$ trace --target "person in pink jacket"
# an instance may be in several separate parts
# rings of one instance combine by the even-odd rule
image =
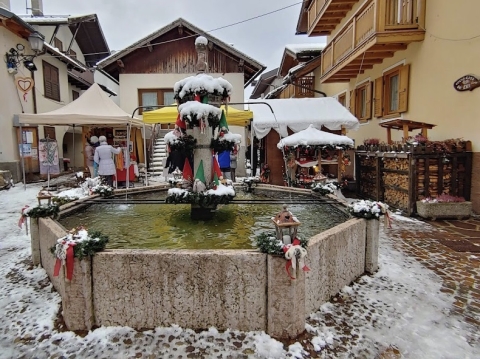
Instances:
[[[98,165],[98,175],[102,177],[108,186],[113,186],[113,177],[116,173],[116,169],[112,154],[118,154],[122,151],[122,147],[115,148],[108,144],[105,136],[100,136],[99,139],[100,145],[95,149],[94,160]]]

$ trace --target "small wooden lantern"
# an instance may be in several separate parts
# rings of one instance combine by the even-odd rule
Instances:
[[[45,200],[46,200],[48,205],[51,205],[51,200],[52,196],[50,192],[45,190],[41,190],[38,194],[37,197],[39,206],[40,205],[42,205],[42,201]]]
[[[277,239],[281,241],[285,244],[291,244],[295,238],[297,234],[298,226],[302,223],[287,209],[287,205],[283,205],[283,210],[278,213],[275,217],[272,217],[272,221],[274,222],[276,230],[276,235]],[[283,231],[287,231],[286,233]]]

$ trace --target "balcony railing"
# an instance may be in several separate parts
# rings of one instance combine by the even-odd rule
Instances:
[[[295,80],[294,84],[288,85],[280,94],[279,98],[283,99],[286,98],[310,98],[314,97],[314,82],[315,76],[305,76]]]
[[[307,10],[308,26],[308,34],[312,36],[329,35],[331,32],[341,21],[351,9],[359,0],[313,0]]]
[[[347,22],[326,46],[322,54],[322,79],[331,70],[345,60],[353,60],[358,54],[363,55],[363,60],[366,65],[370,62],[381,60],[383,55],[390,54],[411,42],[423,40],[424,34],[423,25],[425,4],[426,0],[368,0]],[[376,51],[383,51],[383,54],[369,58],[363,54],[371,47],[377,45]],[[365,50],[359,52],[361,48]]]

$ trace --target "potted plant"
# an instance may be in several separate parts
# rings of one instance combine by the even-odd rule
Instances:
[[[429,218],[435,220],[438,218],[443,219],[452,218],[461,219],[470,217],[472,209],[472,204],[470,201],[466,201],[463,197],[454,196],[446,194],[442,194],[435,198],[427,198],[416,202],[417,212],[418,215],[424,218]]]

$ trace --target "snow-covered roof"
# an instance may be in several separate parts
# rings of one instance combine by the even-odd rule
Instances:
[[[71,57],[67,56],[59,50],[59,49],[52,46],[46,42],[44,42],[44,46],[48,52],[52,52],[54,56],[59,58],[59,60],[68,64],[70,64],[80,71],[85,72],[87,69],[78,62],[71,58]]]
[[[264,96],[266,97],[264,98],[268,99],[275,96],[276,94],[280,92],[288,86],[287,84],[284,84],[280,86],[276,88],[275,88]]]
[[[252,102],[263,102],[269,105],[261,104],[249,105],[249,109],[253,112],[253,127],[257,138],[261,139],[267,135],[269,131],[273,128],[283,137],[288,137],[287,127],[294,132],[298,132],[307,128],[311,125],[320,130],[322,125],[331,130],[339,130],[343,127],[347,129],[355,130],[359,128],[359,124],[358,119],[351,114],[348,110],[335,99],[331,97],[324,97],[322,98],[303,98],[281,99],[257,99],[249,101]]]
[[[246,65],[254,71],[253,75],[244,83],[244,87],[248,86],[266,67],[266,66],[232,46],[199,28],[182,18],[179,18],[166,26],[148,35],[134,43],[124,49],[114,53],[98,62],[99,68],[104,68],[119,59],[120,59],[171,30],[179,26],[182,26],[189,29],[197,34],[202,35],[209,41],[210,41],[228,53],[244,60]]]
[[[285,146],[289,146],[293,147],[300,146],[331,145],[337,145],[354,146],[354,141],[346,136],[338,135],[319,130],[312,125],[309,125],[307,129],[300,131],[282,139],[280,141],[277,145],[278,148],[281,149]]]
[[[63,23],[67,24],[69,19],[70,15],[50,15],[36,16],[25,14],[21,15],[19,15],[23,20],[31,24],[47,24],[45,23],[58,24]]]
[[[320,51],[324,49],[326,45],[326,43],[304,43],[302,44],[289,44],[285,46],[286,49],[296,54],[303,52],[316,51]]]
[[[301,63],[293,67],[288,70],[288,75],[289,75],[296,71],[297,70],[301,69],[302,68],[307,64],[305,63]]]
[[[175,83],[174,88],[174,92],[181,98],[188,94],[192,93],[196,93],[205,91],[211,94],[217,92],[219,96],[223,95],[225,90],[229,96],[233,88],[233,87],[229,82],[221,77],[217,78],[213,78],[212,76],[204,74],[199,74],[195,76],[190,76],[183,79]]]
[[[211,115],[220,119],[223,110],[212,105],[206,104],[196,101],[189,101],[180,105],[179,108],[181,118],[186,117],[192,121],[192,116],[199,118],[206,118]]]

